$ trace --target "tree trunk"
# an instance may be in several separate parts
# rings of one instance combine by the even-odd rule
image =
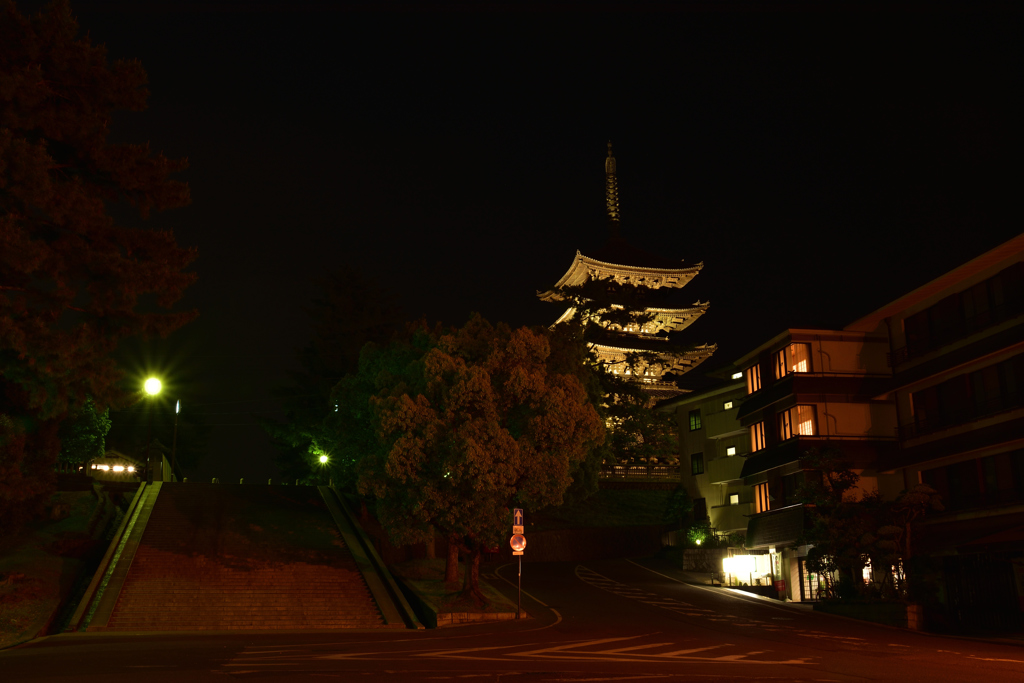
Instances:
[[[458,584],[458,570],[459,540],[458,536],[453,534],[447,538],[447,548],[445,570],[445,586],[455,590]]]
[[[479,568],[481,553],[481,545],[478,543],[474,543],[469,557],[466,564],[463,590],[463,594],[471,597],[479,605],[486,604],[487,600],[479,588]]]

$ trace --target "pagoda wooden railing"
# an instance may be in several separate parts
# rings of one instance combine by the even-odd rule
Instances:
[[[663,480],[680,479],[680,465],[616,465],[602,467],[599,475],[601,479],[641,480],[648,479]]]

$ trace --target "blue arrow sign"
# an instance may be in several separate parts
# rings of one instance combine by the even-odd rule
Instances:
[[[519,526],[523,526],[523,510],[520,508],[515,508],[513,513],[514,521],[514,525]]]

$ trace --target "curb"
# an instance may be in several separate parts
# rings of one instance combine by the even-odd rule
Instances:
[[[438,613],[425,597],[410,583],[400,575],[394,575],[395,580],[422,623],[429,629],[503,621],[516,621],[516,612],[456,612]],[[531,618],[524,610],[521,618]]]

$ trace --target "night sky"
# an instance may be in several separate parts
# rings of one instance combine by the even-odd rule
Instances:
[[[133,372],[154,369],[213,426],[207,456],[191,476],[257,480],[276,476],[272,450],[251,417],[276,411],[269,389],[282,384],[311,333],[303,310],[315,292],[310,278],[358,266],[402,293],[408,317],[462,323],[473,310],[514,325],[551,323],[561,311],[535,298],[565,273],[577,249],[593,251],[605,241],[603,158],[610,138],[616,147],[624,236],[640,248],[706,267],[685,291],[690,300],[711,300],[711,311],[689,329],[689,341],[721,345],[707,369],[727,363],[787,327],[839,327],[1021,232],[1023,62],[1020,15],[994,11],[893,13],[863,8],[833,13],[710,4],[673,12],[539,11],[512,2],[466,12],[451,4],[429,13],[401,7],[374,15],[331,3],[71,3],[82,29],[116,57],[138,57],[148,72],[152,93],[147,113],[120,115],[113,124],[116,141],[148,141],[171,157],[188,156],[192,206],[157,216],[148,225],[173,228],[180,244],[198,247],[198,280],[181,305],[200,309],[200,319],[166,341],[131,350],[126,363]]]

